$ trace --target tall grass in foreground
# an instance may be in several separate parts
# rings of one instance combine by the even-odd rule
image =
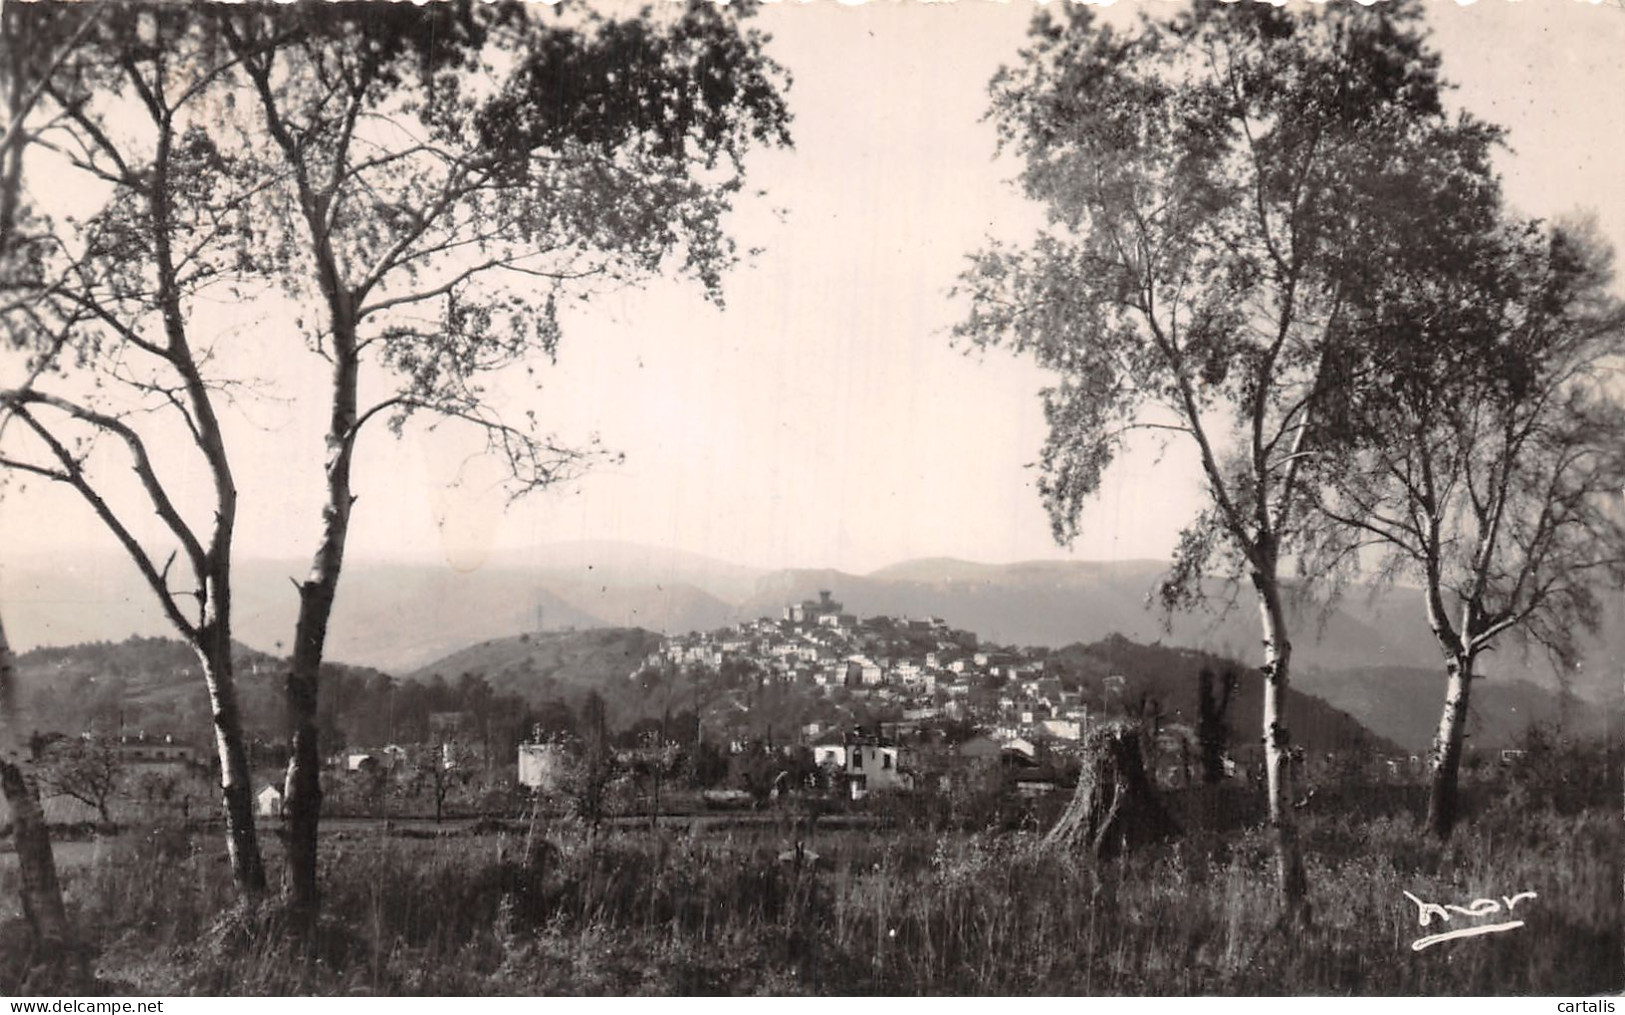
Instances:
[[[701,835],[643,830],[594,834],[575,826],[413,840],[373,832],[323,840],[327,916],[314,943],[296,946],[282,931],[275,906],[251,915],[236,907],[216,839],[169,829],[127,835],[67,879],[71,907],[99,950],[98,973],[112,990],[160,993],[1127,993],[1580,994],[1623,989],[1620,816],[1604,806],[1562,815],[1505,796],[1445,847],[1423,843],[1411,807],[1338,805],[1303,817],[1315,919],[1312,931],[1278,929],[1268,843],[1257,830],[1207,828],[1187,815],[1185,838],[1106,865],[1042,848],[1030,832],[936,832],[922,828],[824,833],[809,845],[823,855],[814,863],[781,862],[782,837],[767,831]],[[1413,950],[1419,915],[1402,891],[1442,904],[1535,890],[1539,898],[1519,905],[1525,928]]]

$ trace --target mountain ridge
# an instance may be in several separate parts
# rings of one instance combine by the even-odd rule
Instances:
[[[828,590],[860,615],[935,616],[996,642],[1056,647],[1118,633],[1142,642],[1167,642],[1256,663],[1258,636],[1251,590],[1239,590],[1234,609],[1167,617],[1144,605],[1166,565],[1145,559],[1114,561],[1028,560],[996,565],[944,556],[901,561],[861,575],[830,568],[756,569],[679,551],[630,544],[556,543],[493,559],[471,572],[419,561],[351,561],[341,582],[327,655],[334,661],[398,672],[414,670],[473,642],[531,631],[636,625],[667,634],[713,629],[761,616],[777,616],[785,605]],[[172,633],[134,567],[116,554],[37,558],[22,554],[0,568],[0,603],[12,640],[20,648]],[[1397,666],[1442,670],[1437,650],[1415,603],[1415,591],[1402,587],[1344,594],[1329,610],[1303,603],[1294,609],[1295,668],[1299,674]],[[291,641],[297,601],[288,581],[305,571],[303,562],[244,560],[237,567],[235,638],[269,653]],[[1577,693],[1595,700],[1618,693],[1610,678],[1625,662],[1624,603],[1587,647],[1584,668],[1569,677]],[[1486,672],[1495,679],[1530,679],[1548,690],[1559,685],[1549,661],[1514,649],[1487,658]]]

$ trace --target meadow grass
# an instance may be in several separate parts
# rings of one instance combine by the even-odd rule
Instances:
[[[1476,816],[1444,847],[1421,837],[1414,793],[1325,799],[1301,814],[1315,922],[1306,931],[1279,924],[1268,839],[1241,811],[1195,793],[1174,801],[1185,835],[1108,864],[1046,847],[1032,830],[948,829],[902,820],[890,828],[820,832],[809,843],[817,862],[780,861],[786,835],[772,828],[689,834],[679,829],[593,830],[571,823],[413,839],[378,831],[329,836],[323,841],[325,916],[315,937],[295,943],[274,903],[249,912],[235,902],[215,837],[161,827],[129,833],[65,876],[74,916],[96,950],[96,972],[109,991],[174,994],[392,993],[401,994],[1586,994],[1623,989],[1620,815],[1607,805],[1557,809],[1505,792],[1478,803]],[[1519,904],[1520,929],[1413,950],[1410,942],[1441,927],[1419,928],[1417,908],[1402,892],[1433,902],[1461,904],[1533,890],[1539,897]]]

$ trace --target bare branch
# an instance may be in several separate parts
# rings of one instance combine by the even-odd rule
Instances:
[[[119,542],[157,596],[168,619],[191,642],[198,638],[199,630],[182,612],[172,592],[143,546],[88,480],[78,459],[42,424],[37,421],[26,407],[18,406],[13,409],[14,415],[28,425],[53,454],[61,467],[57,470],[47,470],[9,459],[4,460],[8,467],[14,467],[64,483],[77,490]]]
[[[121,420],[62,398],[31,390],[0,390],[0,404],[9,407],[14,414],[23,419],[42,437],[46,436],[45,428],[24,407],[31,405],[45,405],[63,412],[74,418],[117,436],[126,444],[134,461],[134,469],[157,514],[186,550],[190,562],[199,576],[206,574],[206,558],[202,545],[190,527],[180,515],[153,469],[145,443],[135,431]],[[71,455],[66,457],[65,449],[58,455],[70,477],[83,477],[76,459],[72,468],[67,468]],[[52,436],[46,441],[55,450],[61,446]]]

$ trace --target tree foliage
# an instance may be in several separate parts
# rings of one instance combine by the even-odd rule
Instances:
[[[1049,427],[1040,486],[1059,540],[1075,538],[1078,515],[1131,433],[1185,435],[1196,442],[1212,501],[1180,546],[1170,598],[1194,592],[1212,552],[1240,553],[1249,569],[1294,532],[1303,490],[1302,462],[1332,370],[1345,354],[1338,331],[1348,296],[1383,274],[1381,255],[1416,228],[1448,228],[1458,209],[1490,185],[1486,160],[1496,132],[1469,119],[1449,122],[1440,110],[1436,58],[1424,47],[1417,8],[1334,7],[1308,14],[1255,6],[1200,7],[1167,23],[1145,19],[1129,34],[1098,25],[1086,8],[1038,19],[1023,63],[1003,70],[993,83],[993,116],[1003,147],[1022,158],[1021,188],[1047,211],[1048,225],[1024,247],[994,244],[976,256],[962,283],[972,309],[955,333],[964,341],[1031,355],[1059,380],[1043,396]]]
[[[195,323],[210,300],[255,308],[264,349],[310,350],[331,365],[330,384],[315,401],[325,425],[325,497],[310,578],[302,584],[287,702],[291,739],[287,800],[293,892],[303,914],[315,911],[319,673],[356,495],[350,484],[357,443],[368,421],[384,419],[398,435],[415,415],[472,426],[508,468],[517,493],[542,488],[588,464],[598,452],[553,439],[528,403],[515,412],[489,389],[491,376],[521,364],[531,375],[557,351],[562,304],[669,270],[697,279],[713,301],[737,252],[722,223],[741,187],[748,149],[788,143],[783,75],[743,20],[750,11],[698,3],[612,18],[587,9],[457,3],[422,6],[109,4],[72,10],[82,43],[39,91],[51,102],[26,142],[88,186],[92,211],[27,201],[0,271],[0,322],[23,363],[0,397],[24,434],[0,449],[0,466],[75,488],[129,553],[175,625],[204,657],[237,824],[247,815],[246,776],[230,674],[230,563],[238,493],[220,413],[244,389],[229,338],[200,338]],[[181,504],[171,446],[181,446],[212,481],[212,497]],[[105,478],[118,453],[140,481],[134,499]],[[44,38],[60,11],[40,6],[28,30]],[[261,881],[250,828],[237,853],[256,858],[244,882]],[[164,524],[156,543],[134,522],[149,512]],[[7,132],[8,165],[19,146]]]
[[[1329,397],[1353,357],[1346,321],[1348,301],[1381,276],[1383,257],[1417,233],[1448,235],[1495,193],[1487,159],[1498,134],[1470,118],[1444,116],[1437,58],[1427,47],[1418,5],[1289,10],[1258,5],[1195,5],[1165,22],[1146,16],[1127,34],[1100,25],[1085,7],[1037,17],[1023,59],[994,78],[992,112],[1002,147],[1022,159],[1021,188],[1047,212],[1046,225],[1023,247],[994,245],[976,255],[962,281],[971,309],[955,333],[964,342],[1029,355],[1058,378],[1042,395],[1049,428],[1039,485],[1058,541],[1075,538],[1080,512],[1131,435],[1142,431],[1189,440],[1198,454],[1209,502],[1183,537],[1159,597],[1171,608],[1202,597],[1204,575],[1216,566],[1249,579],[1260,600],[1266,686],[1263,721],[1271,821],[1276,831],[1282,897],[1300,915],[1306,887],[1291,825],[1285,695],[1292,656],[1279,569],[1306,525],[1311,457],[1325,453]]]
[[[675,269],[700,279],[708,296],[720,300],[722,276],[737,254],[721,223],[743,185],[744,157],[751,145],[789,143],[779,70],[760,53],[761,37],[739,27],[739,14],[699,5],[622,20],[570,7],[555,15],[520,6],[443,5],[383,10],[369,6],[222,9],[219,29],[242,66],[241,93],[222,131],[269,185],[237,238],[237,256],[284,286],[312,311],[295,322],[303,339],[323,354],[379,374],[378,401],[357,408],[342,442],[380,413],[398,430],[414,413],[453,418],[480,427],[522,490],[543,486],[582,463],[581,452],[545,437],[532,416],[509,420],[495,409],[480,377],[523,362],[531,371],[557,351],[561,303],[651,276],[676,255]]]
[[[1625,308],[1609,294],[1613,253],[1581,224],[1520,223],[1507,213],[1445,248],[1419,244],[1394,259],[1389,277],[1362,294],[1349,317],[1362,342],[1361,370],[1338,389],[1344,451],[1330,457],[1320,510],[1333,523],[1319,532],[1306,562],[1355,570],[1375,559],[1380,578],[1414,580],[1423,588],[1426,617],[1449,674],[1433,757],[1428,829],[1441,838],[1452,833],[1471,691],[1481,655],[1511,640],[1545,647],[1563,674],[1576,665],[1578,638],[1600,624],[1602,588],[1625,581],[1625,522],[1616,499],[1625,484],[1625,407],[1618,390],[1618,370],[1625,347]]]
[[[1625,308],[1611,294],[1613,253],[1582,221],[1545,226],[1508,217],[1450,251],[1415,249],[1361,300],[1354,321],[1366,359],[1363,379],[1339,387],[1349,453],[1326,479],[1322,508],[1339,526],[1321,529],[1312,561],[1357,567],[1371,560],[1366,547],[1378,548],[1377,571],[1386,578],[1416,581],[1427,591],[1428,620],[1447,656],[1477,655],[1505,637],[1525,639],[1550,651],[1562,669],[1576,664],[1578,636],[1600,623],[1600,590],[1625,582],[1625,526],[1614,500],[1625,484],[1625,408],[1616,386],[1625,344]]]

